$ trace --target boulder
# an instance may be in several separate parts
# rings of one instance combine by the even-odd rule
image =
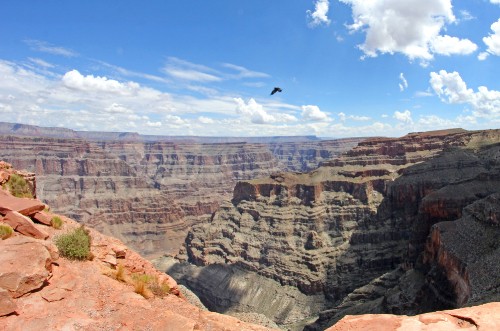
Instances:
[[[32,219],[42,224],[46,225],[51,226],[51,221],[52,217],[47,213],[42,211],[43,212],[37,212],[31,216]]]
[[[23,236],[17,236],[6,240],[0,241],[0,287],[9,291],[11,295],[15,298],[22,296],[27,293],[43,287],[45,283],[51,274],[54,253],[50,251],[46,244],[42,241]]]
[[[11,297],[8,291],[4,289],[0,288],[0,316],[4,316],[15,312],[17,308],[16,304]]]
[[[20,198],[15,197],[0,189],[0,213],[5,214],[9,211],[16,211],[22,214],[22,215],[29,216],[37,212],[43,211],[46,207],[44,203],[36,199]]]
[[[38,239],[45,239],[49,236],[46,232],[41,230],[36,227],[32,220],[18,212],[14,211],[8,211],[5,216],[3,222],[10,225],[14,230],[26,236],[32,237]]]

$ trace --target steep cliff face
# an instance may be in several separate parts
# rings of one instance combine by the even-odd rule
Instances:
[[[350,293],[392,270],[399,270],[400,265],[413,266],[423,251],[431,226],[440,221],[460,217],[463,207],[478,199],[498,191],[497,153],[490,144],[500,141],[500,130],[472,132],[454,131],[413,134],[398,139],[380,138],[362,142],[358,146],[335,160],[323,162],[321,167],[306,174],[290,173],[274,174],[267,178],[239,182],[235,187],[232,203],[225,203],[214,213],[209,223],[194,226],[186,238],[185,250],[177,257],[182,261],[187,261],[203,270],[214,265],[222,265],[236,273],[244,271],[297,289],[307,296],[321,297],[323,307],[336,307]],[[318,310],[310,309],[299,317],[282,310],[274,316],[269,311],[267,316],[288,325],[317,314]],[[226,282],[199,292],[201,300],[209,301],[236,286]],[[216,309],[240,311],[250,308],[240,303],[222,302]],[[336,310],[322,314],[322,326],[343,312]],[[390,276],[378,282],[392,289],[397,283],[398,277]],[[366,290],[357,297],[368,301],[381,296]],[[237,285],[240,290],[257,285],[249,281]],[[197,293],[201,285],[190,279],[190,286]],[[179,272],[175,275],[182,282],[184,276]],[[301,299],[297,296],[298,305],[302,305]]]
[[[500,149],[497,137],[492,144],[485,144],[486,140],[473,148],[451,149],[428,161],[405,169],[403,175],[388,185],[387,194],[379,208],[378,217],[381,222],[393,221],[405,232],[407,249],[402,257],[403,262],[400,266],[352,292],[338,304],[322,312],[318,321],[310,330],[322,330],[347,314],[378,313],[415,314],[436,310],[453,308],[500,300],[498,287],[500,283],[498,263],[494,262],[500,259],[498,218],[500,183]]]
[[[220,202],[231,198],[232,190],[237,181],[266,176],[287,168],[272,150],[299,167],[316,165],[324,159],[320,156],[335,155],[356,144],[359,138],[337,142],[308,141],[308,149],[303,151],[288,140],[271,139],[274,144],[237,142],[228,143],[172,142],[166,141],[167,137],[156,137],[157,141],[151,141],[140,135],[128,133],[85,133],[55,128],[48,128],[0,123],[0,132],[9,133],[0,137],[0,157],[18,168],[27,169],[38,175],[37,195],[56,211],[92,226],[108,235],[113,235],[144,254],[154,256],[177,251],[191,225],[208,219],[217,208]],[[58,135],[70,138],[59,139]]]

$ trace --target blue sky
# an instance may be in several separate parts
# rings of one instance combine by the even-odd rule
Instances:
[[[328,137],[370,136],[376,135],[400,136],[409,132],[458,127],[469,129],[500,128],[500,0],[321,0],[175,1],[87,0],[83,1],[3,1],[0,5],[0,117],[2,121],[48,126],[61,126],[77,130],[130,131],[146,134],[224,136],[313,135]],[[274,86],[282,87],[283,92],[269,95]]]

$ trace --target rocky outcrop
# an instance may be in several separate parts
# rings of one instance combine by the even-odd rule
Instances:
[[[185,250],[177,256],[179,260],[189,262],[201,268],[199,272],[215,265],[224,265],[224,269],[236,272],[240,270],[276,281],[285,287],[294,287],[307,296],[320,297],[322,305],[326,307],[317,325],[317,330],[324,329],[346,313],[343,308],[353,308],[366,303],[364,308],[387,312],[397,308],[401,314],[418,306],[429,311],[431,304],[422,302],[421,293],[432,293],[425,275],[432,276],[421,267],[420,276],[411,272],[421,256],[432,225],[444,220],[455,220],[461,216],[463,208],[477,200],[498,192],[499,185],[498,144],[500,137],[500,130],[478,131],[452,130],[413,134],[400,138],[379,138],[362,142],[355,148],[332,161],[323,162],[321,167],[306,174],[292,173],[275,173],[271,177],[240,182],[235,186],[232,203],[224,203],[213,215],[209,223],[194,226],[186,238]],[[224,281],[208,290],[185,274],[177,279],[182,283],[186,282],[205,304],[230,290],[230,284]],[[411,273],[402,278],[423,282],[413,290],[399,283],[399,277],[405,274],[406,269]],[[297,316],[277,316],[268,311],[268,318],[298,322]],[[218,308],[222,310],[244,310],[242,305],[225,303]],[[395,299],[405,291],[411,291],[415,296],[409,301]],[[434,294],[429,301],[435,300],[446,308],[454,307]],[[306,319],[318,314],[319,310],[309,309],[301,318]],[[389,301],[381,289],[390,290],[393,295]],[[448,284],[451,280],[445,277],[440,284]],[[381,277],[391,270],[397,274]],[[356,294],[355,289],[370,286]],[[301,299],[297,296],[296,303],[301,306]],[[464,305],[455,301],[455,306]]]
[[[64,222],[62,229],[57,230],[51,227],[39,224],[50,236],[44,240],[28,237],[17,231],[10,237],[0,241],[0,329],[5,331],[24,330],[34,331],[43,330],[103,330],[107,329],[152,330],[272,330],[269,328],[244,322],[233,317],[226,316],[200,309],[190,304],[182,297],[175,281],[169,276],[155,269],[151,263],[116,239],[104,235],[92,229],[86,229],[91,237],[91,259],[84,261],[71,261],[59,256],[59,251],[52,241],[58,236],[80,226],[77,222],[60,215]],[[145,275],[161,284],[167,285],[166,292],[146,297],[146,292],[140,292],[126,280],[134,275]],[[2,198],[9,197],[8,203],[20,206],[32,203],[29,199],[16,198],[3,193]],[[0,207],[7,208],[3,204],[8,199],[0,199]],[[120,268],[122,275],[118,276]]]
[[[37,174],[37,195],[57,212],[93,227],[106,234],[115,236],[143,254],[152,257],[166,253],[176,253],[192,224],[205,222],[218,207],[220,202],[231,198],[233,187],[237,181],[263,177],[286,169],[299,170],[310,169],[325,159],[337,155],[355,145],[361,139],[350,139],[323,141],[309,137],[280,137],[263,139],[178,137],[143,136],[131,133],[113,133],[83,132],[0,123],[0,159],[6,160],[19,169],[28,169]]]
[[[350,330],[355,331],[359,330],[384,331],[414,331],[437,330],[496,330],[500,328],[500,317],[498,314],[500,307],[500,303],[491,303],[475,307],[429,313],[416,316],[374,315],[346,316],[342,320],[325,331],[339,331]]]

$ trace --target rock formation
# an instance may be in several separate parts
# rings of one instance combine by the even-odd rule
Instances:
[[[72,261],[62,257],[53,241],[58,236],[78,227],[78,223],[61,215],[64,222],[63,228],[58,230],[44,224],[35,223],[30,218],[37,213],[31,206],[36,205],[45,206],[40,201],[24,198],[17,198],[0,189],[0,223],[5,222],[10,213],[24,213],[35,228],[49,235],[45,238],[37,239],[32,234],[16,230],[13,235],[0,241],[0,329],[7,331],[21,330],[25,331],[54,330],[203,330],[270,330],[270,328],[243,322],[233,317],[221,315],[197,308],[186,301],[180,293],[176,283],[171,277],[155,269],[151,263],[116,239],[104,235],[92,229],[87,229],[92,239],[91,251],[93,259],[84,261]],[[161,284],[168,284],[167,291],[161,295],[154,294],[147,297],[125,281],[120,281],[117,273],[122,268],[122,280],[129,275],[146,275],[157,280]],[[52,213],[44,211],[48,216]]]
[[[181,264],[169,263],[167,270],[179,281],[189,286],[209,308],[223,312],[255,311],[266,315],[282,326],[298,329],[309,318],[320,315],[319,320],[308,328],[321,330],[333,324],[348,312],[419,313],[439,308],[446,309],[498,299],[498,271],[495,263],[500,253],[494,240],[477,240],[485,233],[492,233],[490,238],[498,238],[496,194],[500,193],[500,130],[470,131],[454,130],[410,134],[401,138],[378,138],[365,141],[336,159],[323,162],[318,169],[305,174],[279,172],[269,177],[238,182],[234,190],[232,202],[222,204],[207,223],[194,225],[186,238],[185,249],[177,257]],[[270,293],[276,298],[287,297],[295,303],[269,309],[258,303]],[[459,243],[452,243],[458,230],[475,249],[458,249]],[[444,222],[465,218],[486,220],[479,226],[466,220],[448,225]],[[473,210],[483,210],[474,203],[484,206],[486,211],[477,216]],[[485,253],[480,259],[476,254],[468,256],[466,252]],[[469,222],[469,227],[461,228],[460,222]],[[480,265],[484,273],[475,272]]]
[[[343,319],[332,327],[325,331],[367,330],[374,331],[412,331],[443,330],[496,330],[500,328],[500,322],[498,312],[500,308],[500,303],[497,302],[475,307],[429,313],[416,316],[374,315],[348,316]]]
[[[230,199],[236,181],[268,176],[273,173],[285,170],[304,171],[316,167],[319,163],[355,146],[360,139],[347,139],[323,141],[309,137],[290,138],[247,139],[250,143],[238,138],[151,137],[130,133],[79,132],[57,128],[45,128],[18,124],[0,123],[0,158],[9,162],[19,169],[28,169],[37,175],[36,193],[40,199],[51,206],[53,210],[93,227],[106,234],[115,236],[143,254],[152,257],[177,251],[192,224],[206,221],[222,201]]]

